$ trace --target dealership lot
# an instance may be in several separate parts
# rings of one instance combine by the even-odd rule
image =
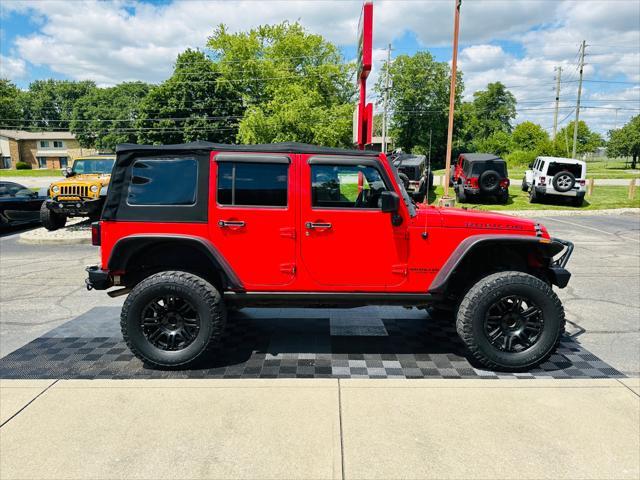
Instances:
[[[568,332],[572,341],[624,375],[640,376],[640,220],[636,213],[623,215],[555,216],[540,218],[553,235],[576,242],[576,249],[569,266],[573,276],[568,289],[558,290],[567,312]],[[3,357],[85,313],[83,318],[64,327],[68,335],[77,327],[85,330],[84,338],[91,337],[91,324],[95,322],[95,337],[113,336],[100,328],[117,335],[117,316],[123,297],[112,299],[100,292],[87,292],[84,286],[84,266],[97,263],[97,248],[86,245],[21,245],[17,233],[0,238],[0,334],[0,356]],[[423,312],[398,308],[370,308],[349,310],[307,310],[251,309],[238,314],[238,324],[245,324],[267,318],[282,322],[295,330],[277,339],[277,347],[285,352],[302,354],[322,351],[317,340],[320,319],[326,318],[333,335],[346,337],[339,329],[355,329],[352,337],[374,339],[383,335],[384,321],[398,318],[416,322],[425,319]],[[381,343],[369,343],[369,350]],[[348,353],[348,347],[343,347],[340,353]]]
[[[528,374],[498,375],[468,366],[454,342],[446,341],[446,319],[429,319],[422,311],[372,307],[349,310],[295,309],[247,309],[233,315],[231,331],[245,343],[210,369],[183,373],[142,369],[118,341],[118,310],[123,300],[84,290],[84,266],[97,262],[97,248],[86,245],[23,245],[16,234],[0,237],[0,469],[3,478],[511,478],[517,468],[520,478],[637,478],[640,474],[640,357],[640,216],[633,215],[555,216],[540,218],[553,235],[574,241],[577,248],[569,265],[573,277],[569,288],[559,291],[570,323],[555,363]],[[433,334],[431,341],[415,342],[425,329]],[[218,379],[178,378],[187,376],[213,377]],[[379,359],[382,368],[367,368]],[[259,353],[246,351],[257,344]]]

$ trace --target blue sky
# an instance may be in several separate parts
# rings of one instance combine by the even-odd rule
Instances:
[[[346,59],[354,59],[357,26],[361,1],[170,1],[107,0],[41,1],[2,0],[0,4],[0,76],[9,78],[24,89],[37,78],[91,79],[103,87],[125,80],[161,81],[169,76],[175,55],[187,48],[203,47],[208,36],[216,25],[223,23],[231,30],[244,30],[260,24],[299,20],[310,32],[322,34],[341,48]],[[602,133],[617,125],[622,123],[640,111],[640,1],[629,0],[463,0],[459,65],[464,74],[466,98],[492,81],[501,81],[512,89],[519,102],[518,121],[533,120],[547,128],[551,127],[554,78],[554,67],[564,67],[560,116],[570,120],[577,87],[577,51],[582,38],[588,42],[582,117]],[[440,61],[450,61],[454,0],[408,1],[397,0],[374,2],[374,68],[370,82],[374,82],[386,55],[386,44],[392,43],[393,57],[427,49]]]

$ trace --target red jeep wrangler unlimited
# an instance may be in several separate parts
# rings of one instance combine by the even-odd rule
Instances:
[[[87,287],[101,290],[121,286],[112,296],[128,293],[121,315],[122,334],[132,351],[147,364],[160,367],[186,366],[202,356],[224,331],[227,307],[260,306],[292,307],[297,306],[351,307],[375,304],[454,310],[457,331],[474,359],[487,368],[507,370],[529,369],[548,358],[555,349],[564,330],[564,311],[551,286],[565,287],[571,275],[564,269],[573,248],[572,243],[550,238],[545,228],[531,221],[507,216],[414,204],[384,154],[328,148],[292,143],[244,146],[196,142],[191,144],[160,146],[120,145],[101,221],[93,226],[93,243],[101,246],[101,265],[88,267]]]
[[[502,204],[507,204],[509,197],[508,189],[510,184],[507,172],[506,161],[492,154],[474,153],[462,153],[455,165],[451,165],[450,186],[454,187],[458,202],[463,203],[482,197],[494,197]]]

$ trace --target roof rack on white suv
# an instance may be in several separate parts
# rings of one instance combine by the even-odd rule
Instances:
[[[587,166],[584,161],[567,158],[540,156],[532,163],[526,171],[522,183],[522,191],[529,191],[529,201],[533,203],[552,196],[563,197],[570,197],[574,206],[583,206],[586,189],[586,174]]]

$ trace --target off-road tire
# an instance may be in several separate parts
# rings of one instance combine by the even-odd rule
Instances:
[[[469,200],[466,194],[462,185],[459,185],[456,189],[456,198],[458,203],[465,203]]]
[[[509,195],[508,191],[504,191],[506,192],[503,192],[498,195],[498,199],[499,203],[505,205],[508,203],[509,199]]]
[[[505,271],[490,275],[480,280],[466,293],[458,309],[456,321],[456,329],[471,356],[482,365],[490,370],[513,371],[528,370],[546,361],[556,349],[564,332],[565,324],[564,309],[559,299],[548,284],[530,274],[514,271]],[[543,325],[539,340],[526,350],[519,352],[503,352],[491,345],[484,332],[484,317],[490,306],[500,298],[511,294],[522,295],[532,299],[542,309]]]
[[[572,200],[572,205],[576,207],[582,207],[584,203],[584,197],[574,197]]]
[[[401,172],[398,175],[404,186],[406,191],[408,191],[410,181],[408,176],[405,174]]]
[[[44,228],[45,228],[49,231],[54,231],[64,227],[67,219],[66,215],[59,214],[47,208],[46,202],[43,202],[40,209],[40,220]]]
[[[552,184],[554,188],[557,192],[561,192],[564,193],[570,191],[575,186],[576,180],[574,175],[570,172],[566,171],[563,171],[558,173],[554,176],[552,180]],[[561,185],[559,183],[560,179],[564,177],[566,179],[565,184]]]
[[[523,178],[521,187],[522,191],[527,192],[529,188],[527,182],[526,183],[526,178]]]
[[[532,185],[529,194],[529,203],[539,203],[541,199],[541,195],[536,192],[535,186]]]
[[[165,271],[151,275],[134,287],[124,303],[121,313],[121,329],[125,342],[134,355],[151,367],[170,368],[186,367],[200,359],[211,347],[216,345],[222,335],[226,322],[226,311],[222,297],[215,287],[200,277],[183,271]],[[182,350],[172,351],[163,350],[151,344],[144,335],[140,322],[142,311],[153,298],[164,293],[172,293],[187,299],[197,311],[200,318],[200,327],[195,340]]]
[[[481,174],[478,180],[479,187],[482,192],[486,194],[491,194],[496,191],[499,187],[500,179],[501,177],[499,173],[494,170],[487,170]]]

